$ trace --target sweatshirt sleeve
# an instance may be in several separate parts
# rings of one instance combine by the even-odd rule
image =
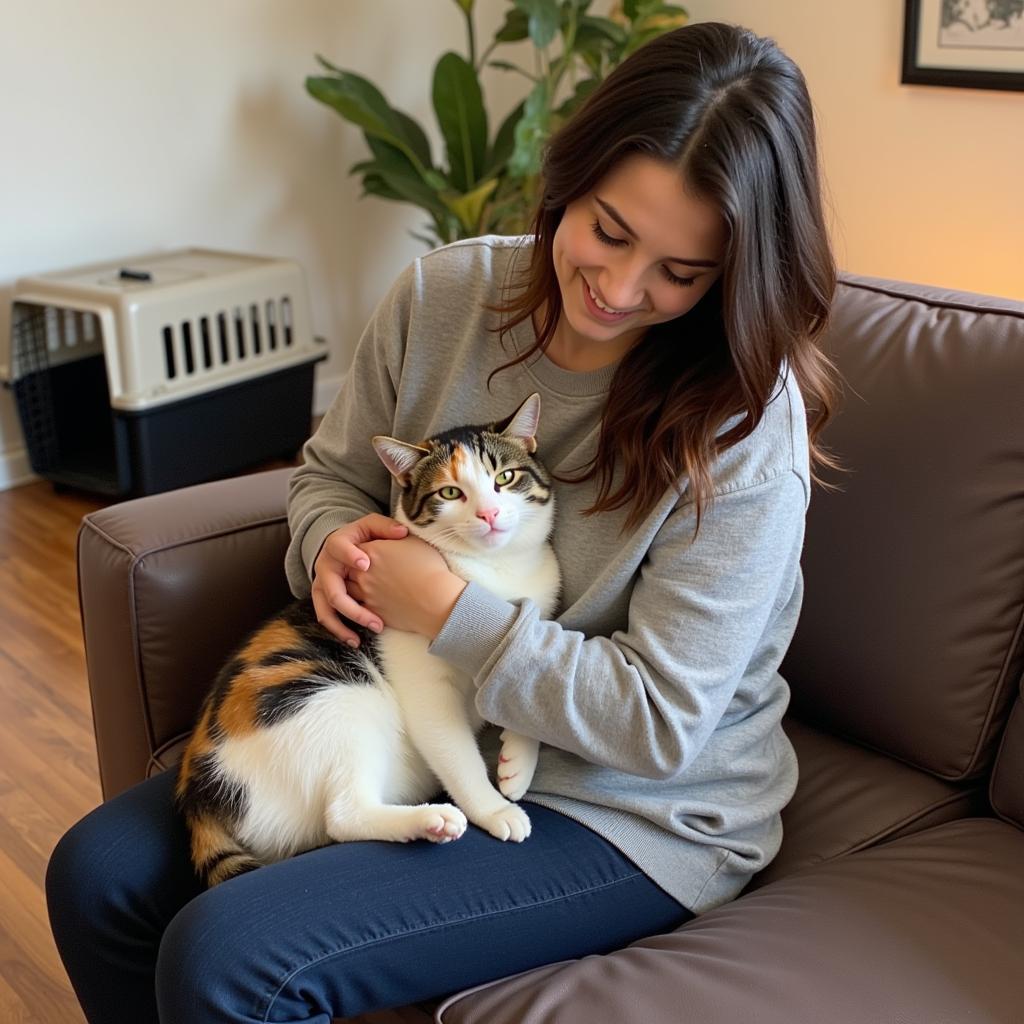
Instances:
[[[409,321],[414,269],[412,265],[401,275],[376,309],[360,339],[344,383],[314,436],[303,447],[303,463],[291,477],[288,500],[288,519],[291,537],[284,564],[291,591],[297,597],[309,596],[313,564],[329,533],[369,513],[389,513],[390,476],[369,443],[374,435],[393,432],[397,394]]]
[[[533,602],[508,603],[475,584],[467,586],[430,650],[472,674],[477,686],[476,706],[484,719],[577,755],[590,762],[653,779],[669,779],[684,771],[698,754],[729,706],[771,620],[788,602],[796,585],[806,508],[804,483],[794,471],[788,470],[766,481],[717,496],[703,517],[698,538],[690,543],[696,518],[690,502],[675,510],[658,532],[641,567],[630,599],[627,628],[607,637],[590,637],[541,618]]]

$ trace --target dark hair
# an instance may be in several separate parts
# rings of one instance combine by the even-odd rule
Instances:
[[[828,317],[837,276],[822,209],[813,113],[803,74],[774,42],[741,28],[717,23],[697,23],[667,33],[644,45],[615,69],[550,141],[543,161],[541,199],[533,222],[534,246],[515,298],[493,308],[502,315],[500,336],[538,312],[537,343],[494,373],[527,359],[550,342],[563,308],[552,256],[553,237],[568,204],[592,191],[622,158],[638,152],[675,165],[691,191],[720,210],[728,232],[722,275],[690,311],[674,320],[651,327],[617,367],[604,412],[597,455],[571,483],[598,477],[598,497],[586,514],[630,506],[626,527],[636,526],[684,471],[688,475],[699,527],[702,510],[713,493],[711,466],[716,455],[750,434],[759,423],[776,386],[784,358],[797,380],[807,405],[811,462],[840,468],[816,438],[835,410],[839,374],[816,343]],[[717,437],[725,421],[741,413],[743,418]],[[687,344],[665,342],[683,333]]]

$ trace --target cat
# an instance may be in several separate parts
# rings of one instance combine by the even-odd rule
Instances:
[[[475,687],[469,676],[428,652],[428,639],[385,626],[379,635],[345,620],[361,636],[359,649],[347,648],[317,622],[311,600],[294,602],[251,635],[222,668],[206,700],[179,769],[174,801],[189,827],[192,863],[207,886],[333,841],[368,840],[449,842],[461,836],[470,821],[500,840],[522,841],[530,834],[530,818],[516,802],[527,790],[537,765],[538,742],[503,730],[498,790],[491,782],[475,738],[483,723],[474,706]],[[456,428],[414,445],[381,435],[372,439],[373,447],[401,488],[394,518],[440,551],[453,572],[508,600],[531,598],[545,618],[553,613],[560,590],[560,571],[550,542],[555,502],[549,475],[535,455],[541,396],[533,393],[506,421]],[[443,787],[455,804],[424,802]]]

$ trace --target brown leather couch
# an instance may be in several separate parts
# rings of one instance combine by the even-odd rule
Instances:
[[[847,381],[843,403],[824,440],[850,469],[836,494],[817,489],[811,503],[803,562],[806,590],[800,625],[782,669],[794,692],[786,727],[800,757],[801,785],[784,815],[786,837],[779,857],[738,899],[674,931],[609,955],[556,964],[451,997],[437,1012],[445,1024],[514,1024],[618,1022],[728,1024],[1019,1024],[1024,1021],[1024,713],[1020,691],[1024,652],[1024,303],[844,275],[826,345]],[[244,632],[289,599],[281,559],[287,542],[285,469],[119,504],[85,517],[79,543],[81,603],[103,790],[107,797],[175,762],[219,661]]]

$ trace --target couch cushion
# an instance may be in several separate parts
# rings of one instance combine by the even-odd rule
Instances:
[[[1018,1024],[1022,1019],[1020,979],[1024,958],[1024,833],[995,819],[972,819],[944,825],[782,880],[699,917],[674,933],[643,940],[615,953],[549,966],[450,999],[439,1012],[443,1024],[597,1024],[627,1021],[673,1024],[683,1020],[714,1024],[756,1021],[760,1024],[890,1024]]]
[[[881,754],[822,732],[789,716],[783,724],[798,756],[799,782],[793,798],[783,812],[783,844],[775,860],[753,880],[747,890],[760,887],[794,871],[941,823],[986,812],[985,787],[981,784],[968,785],[947,782]]]
[[[991,782],[990,793],[992,806],[999,815],[1009,822],[1024,828],[1024,692],[1017,699],[1001,744]]]
[[[1024,577],[1024,491],[1020,484],[1024,452],[1024,303],[847,276],[839,286],[826,346],[847,382],[840,410],[822,438],[852,472],[824,474],[843,488],[838,494],[816,489],[810,504],[803,561],[805,597],[798,629],[781,670],[793,688],[793,709],[803,718],[951,780],[983,774],[989,766],[1024,660],[1020,582]]]

